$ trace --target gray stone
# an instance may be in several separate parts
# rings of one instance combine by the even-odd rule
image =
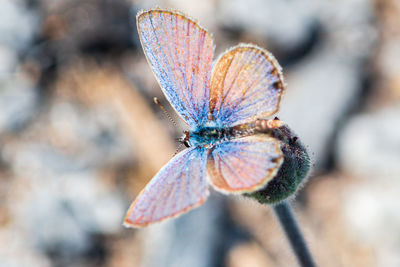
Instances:
[[[182,215],[176,219],[163,222],[147,228],[141,233],[145,245],[143,266],[148,267],[164,266],[173,267],[184,267],[188,266],[195,267],[202,267],[215,266],[218,261],[218,257],[222,257],[218,253],[224,245],[223,241],[224,221],[226,221],[226,210],[224,209],[225,201],[223,196],[212,195],[205,203],[204,205],[187,213]]]
[[[308,34],[310,27],[313,22],[313,15],[309,10],[307,6],[304,6],[303,1],[290,1],[258,0],[219,0],[218,21],[225,27],[244,29],[246,32],[258,35],[286,49],[290,49],[304,41]]]
[[[103,182],[101,170],[118,162],[131,160],[132,154],[132,149],[125,138],[119,132],[111,113],[107,115],[107,109],[81,110],[70,102],[55,102],[44,117],[38,118],[32,126],[22,134],[17,142],[6,142],[2,149],[2,159],[13,175],[12,183],[17,188],[24,188],[24,192],[15,205],[9,207],[12,212],[12,217],[18,226],[26,231],[19,231],[16,235],[22,236],[30,242],[41,252],[57,255],[57,260],[65,259],[71,264],[96,245],[93,241],[93,236],[100,235],[117,234],[123,228],[121,224],[127,205],[117,188]]]
[[[398,105],[373,112],[361,114],[351,119],[338,136],[337,159],[341,170],[359,178],[354,182],[350,183],[343,195],[345,205],[343,211],[351,234],[375,249],[377,266],[399,266],[400,258],[398,252],[400,248],[400,217],[399,213],[400,207],[399,195],[400,181],[400,106]]]
[[[12,130],[17,130],[35,115],[37,108],[37,93],[31,80],[23,75],[17,75],[9,73],[0,78],[0,104],[1,108],[0,115],[0,134]],[[6,65],[4,68],[8,68]]]
[[[399,105],[388,108],[372,113],[367,113],[359,115],[350,120],[343,130],[339,137],[337,152],[340,167],[347,172],[355,173],[359,176],[372,181],[379,181],[388,180],[400,186],[399,178],[400,174],[400,107]]]
[[[37,15],[34,11],[27,8],[25,2],[20,0],[2,0],[1,4],[0,13],[0,45],[5,45],[18,51],[26,49],[32,39],[38,28],[39,19]]]

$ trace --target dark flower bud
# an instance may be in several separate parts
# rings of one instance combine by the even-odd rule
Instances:
[[[305,147],[298,138],[286,124],[282,126],[268,131],[268,133],[282,142],[281,147],[284,156],[284,160],[276,176],[262,189],[252,193],[246,193],[245,196],[254,198],[259,202],[263,204],[275,204],[284,200],[294,194],[297,190],[305,181],[310,168],[310,158]]]

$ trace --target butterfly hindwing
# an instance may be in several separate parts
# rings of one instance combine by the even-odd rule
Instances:
[[[273,56],[267,51],[254,45],[245,44],[241,44],[223,53],[214,66],[211,80],[210,97],[210,112],[218,125],[229,126],[244,123],[253,120],[257,118],[266,117],[275,113],[278,109],[281,95],[284,89],[284,83],[281,68]]]
[[[145,54],[160,85],[162,90],[171,104],[182,118],[192,127],[206,122],[209,109],[208,104],[213,52],[213,40],[210,34],[203,28],[194,21],[179,13],[165,10],[153,9],[152,10],[141,12],[137,17],[137,25],[140,38]]]
[[[201,205],[207,199],[208,193],[208,184],[206,180],[206,150],[192,147],[181,152],[173,158],[158,172],[137,197],[130,207],[124,221],[124,225],[131,227],[142,227],[152,223],[161,221],[167,218],[175,217],[182,213]]]
[[[263,135],[255,135],[235,139],[219,143],[209,150],[208,155],[207,171],[210,182],[216,190],[226,193],[238,193],[251,192],[261,188],[273,178],[276,174],[283,161],[283,155],[281,150],[279,141],[277,139]]]

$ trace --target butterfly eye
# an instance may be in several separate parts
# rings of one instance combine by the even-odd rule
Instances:
[[[190,146],[189,142],[186,140],[184,140],[183,143],[188,149]]]
[[[189,131],[184,131],[184,135],[181,140],[181,141],[188,149],[190,146],[189,142],[189,138],[190,134]]]

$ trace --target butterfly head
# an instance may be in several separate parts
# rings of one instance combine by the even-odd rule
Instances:
[[[184,135],[178,139],[179,142],[187,147],[198,146],[203,147],[207,147],[211,145],[218,143],[227,139],[227,129],[222,128],[218,127],[203,126],[195,129],[191,131],[183,131]]]
[[[185,147],[189,148],[191,146],[189,141],[190,137],[190,132],[186,130],[182,132],[185,134],[178,140],[181,144],[185,145]]]

